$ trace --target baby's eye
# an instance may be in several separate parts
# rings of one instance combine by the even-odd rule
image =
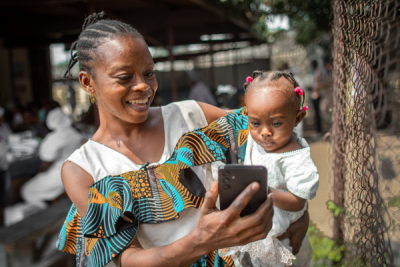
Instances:
[[[251,122],[251,123],[254,127],[258,127],[260,124],[257,122]]]
[[[283,124],[279,122],[275,122],[271,124],[273,125],[271,126],[276,127],[278,127]]]

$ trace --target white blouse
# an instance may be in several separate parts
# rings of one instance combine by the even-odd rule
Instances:
[[[89,139],[81,148],[77,150],[67,159],[79,166],[92,176],[95,182],[96,182],[109,175],[116,175],[131,171],[139,170],[141,165],[137,164],[124,155],[104,145]],[[171,155],[179,138],[185,133],[207,125],[207,121],[202,110],[196,101],[190,100],[187,101],[175,102],[161,108],[164,125],[165,144],[163,153],[158,162],[151,163],[150,166],[162,163],[168,159]],[[198,222],[200,214],[200,209],[190,208],[181,212],[178,219],[158,224],[141,224],[137,236],[139,241],[144,248],[149,248],[162,246],[170,244],[190,233],[196,226]],[[210,164],[192,167],[194,171],[202,181],[207,190],[212,182]]]

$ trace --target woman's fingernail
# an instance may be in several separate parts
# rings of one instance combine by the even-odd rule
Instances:
[[[252,190],[257,190],[258,188],[258,183],[257,182],[253,182],[252,187],[251,186]]]
[[[212,185],[211,189],[213,192],[216,188],[216,182],[213,182]]]

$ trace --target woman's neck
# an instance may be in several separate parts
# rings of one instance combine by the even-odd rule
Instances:
[[[123,141],[135,139],[140,136],[144,135],[149,131],[153,131],[154,121],[159,120],[158,116],[160,112],[157,112],[157,108],[151,108],[147,118],[144,122],[135,124],[124,121],[108,113],[102,112],[101,109],[99,113],[100,119],[100,124],[99,128],[95,134],[92,138],[92,140],[104,143],[112,141]]]

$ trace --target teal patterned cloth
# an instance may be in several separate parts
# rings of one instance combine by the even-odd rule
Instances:
[[[219,119],[207,126],[185,134],[180,138],[171,157],[165,163],[148,167],[146,163],[139,171],[132,171],[117,175],[105,177],[92,185],[89,191],[89,203],[86,217],[82,218],[73,204],[61,230],[57,246],[59,250],[76,255],[76,266],[104,266],[125,249],[136,236],[139,225],[143,223],[154,224],[177,219],[181,211],[191,207],[200,208],[203,202],[205,190],[199,179],[190,174],[190,167],[201,165],[221,160],[225,162],[225,154],[231,149],[243,161],[245,156],[248,132],[248,119],[242,108]],[[199,259],[193,266],[234,266],[233,260],[229,257],[219,257],[217,250]]]

